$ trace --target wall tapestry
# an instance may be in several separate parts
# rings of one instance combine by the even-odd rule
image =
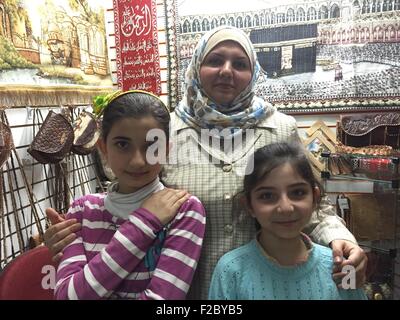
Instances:
[[[103,1],[96,0],[0,0],[0,106],[27,105],[46,105],[90,102],[93,95],[105,91],[109,91],[112,85],[107,54]]]
[[[159,95],[161,94],[161,86],[160,69],[158,45],[158,38],[156,4],[156,0],[143,0],[139,1],[129,0],[113,0],[115,28],[115,38],[117,57],[117,71],[118,87],[125,91],[133,89],[149,91]]]
[[[317,112],[368,109],[398,109],[400,104],[400,0],[339,0],[335,1],[321,0],[308,1],[290,0],[272,1],[252,0],[242,1],[218,0],[177,0],[179,45],[178,57],[180,64],[178,84],[181,91],[185,71],[199,38],[208,30],[221,25],[232,25],[243,29],[250,37],[256,48],[259,61],[264,71],[257,88],[258,94],[264,97],[285,112]]]

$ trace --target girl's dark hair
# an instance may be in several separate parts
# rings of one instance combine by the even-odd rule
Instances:
[[[168,143],[169,135],[169,131],[170,115],[167,109],[161,100],[149,94],[138,92],[129,92],[118,97],[111,101],[107,106],[104,111],[102,119],[102,139],[105,141],[114,123],[123,118],[127,118],[132,117],[138,119],[148,116],[152,116],[161,126],[165,133]]]
[[[291,164],[300,176],[311,185],[312,188],[319,187],[322,195],[323,191],[322,186],[315,176],[312,169],[309,161],[304,151],[303,146],[298,143],[273,143],[265,146],[257,150],[254,154],[254,168],[251,174],[245,176],[244,181],[244,194],[249,205],[251,202],[251,192],[262,179],[269,174],[272,170],[281,165],[287,163]],[[319,199],[314,199],[314,203],[319,206],[321,200],[321,196]]]

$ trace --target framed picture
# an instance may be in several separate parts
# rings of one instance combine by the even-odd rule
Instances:
[[[309,158],[313,165],[320,171],[325,170],[325,159],[321,156],[322,152],[328,151],[334,154],[335,150],[335,146],[319,131],[316,131],[309,137],[304,140],[303,143],[305,147],[309,154]]]
[[[172,8],[176,7],[176,29],[179,46],[177,53],[172,56],[179,62],[179,76],[171,81],[177,89],[177,95],[181,97],[185,71],[198,41],[205,32],[220,25],[232,25],[243,29],[250,37],[254,44],[260,64],[264,72],[257,86],[257,93],[286,113],[369,111],[373,109],[399,109],[400,101],[400,23],[400,3],[395,0],[388,0],[372,6],[365,1],[352,1],[348,3],[319,1],[315,2],[296,0],[268,1],[252,0],[244,1],[218,0],[187,0],[183,1],[165,0]]]
[[[0,106],[7,107],[18,105],[24,106],[69,104],[90,102],[93,95],[112,90],[107,49],[104,14],[104,2],[100,0],[83,1],[51,0],[0,1]]]
[[[336,143],[336,138],[335,134],[323,121],[319,120],[312,125],[312,126],[306,130],[306,134],[309,136],[311,136],[317,131],[321,131],[332,143]]]

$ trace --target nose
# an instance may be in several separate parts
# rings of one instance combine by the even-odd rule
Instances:
[[[129,164],[131,167],[138,168],[143,167],[147,164],[146,157],[146,153],[141,152],[140,150],[135,150],[130,160]]]
[[[283,195],[280,199],[278,204],[277,211],[278,213],[289,214],[287,213],[292,213],[294,210],[294,208],[290,200],[287,196],[288,195]]]
[[[225,62],[221,67],[220,72],[220,76],[223,77],[231,77],[232,75],[232,65],[230,61],[225,61]]]

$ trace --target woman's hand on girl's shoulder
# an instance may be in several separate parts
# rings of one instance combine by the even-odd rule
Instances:
[[[62,250],[68,245],[74,241],[76,237],[75,233],[81,229],[81,224],[75,219],[71,219],[65,220],[65,216],[63,214],[59,214],[58,212],[51,208],[46,208],[46,214],[52,225],[45,231],[44,236],[44,240],[45,244],[53,255],[52,260],[57,263],[61,260],[62,254]]]
[[[154,193],[143,202],[142,207],[146,209],[155,215],[160,221],[164,226],[168,223],[174,218],[182,204],[189,199],[190,195],[187,191],[183,190],[178,190],[166,188],[162,190]]]

